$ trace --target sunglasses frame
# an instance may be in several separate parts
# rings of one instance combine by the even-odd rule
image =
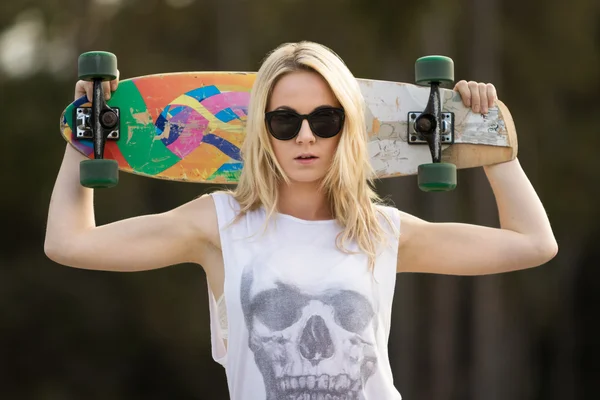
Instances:
[[[320,107],[308,114],[302,114],[290,109],[279,109],[265,113],[265,122],[269,132],[275,139],[285,141],[294,139],[299,134],[302,124],[305,119],[308,121],[310,128],[314,135],[323,138],[330,138],[334,137],[342,131],[345,120],[345,111],[343,108],[335,107]],[[323,111],[327,111],[332,110],[340,115],[340,128],[334,135],[328,136],[322,136],[315,132],[315,131],[310,118],[316,114]],[[295,132],[294,135],[288,138],[281,138],[274,134],[271,125],[271,120],[275,115],[284,114],[291,114],[300,119]]]

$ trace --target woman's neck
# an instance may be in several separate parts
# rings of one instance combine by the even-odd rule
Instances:
[[[283,214],[287,214],[300,219],[307,220],[328,220],[333,218],[329,202],[324,193],[320,191],[317,183],[291,183],[288,185],[282,184],[279,189],[278,211]]]

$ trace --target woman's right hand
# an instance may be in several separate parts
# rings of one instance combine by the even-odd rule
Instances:
[[[83,96],[83,95],[87,95],[88,102],[92,100],[93,94],[93,82],[89,81],[79,80],[76,84],[75,88],[75,92],[74,99],[76,100]],[[105,95],[105,99],[109,100],[112,94],[112,93],[116,91],[119,83],[119,72],[117,69],[117,76],[115,80],[109,81],[104,81],[102,85]]]

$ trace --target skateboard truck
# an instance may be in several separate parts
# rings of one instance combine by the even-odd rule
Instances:
[[[427,111],[421,112],[409,112],[408,141],[409,144],[429,144],[422,132],[422,126],[417,127],[415,124],[420,116]],[[439,132],[441,145],[454,143],[454,114],[449,112],[442,112],[441,123],[441,128]],[[435,114],[430,115],[434,116]]]
[[[76,135],[78,139],[89,139],[93,140],[94,158],[82,161],[80,165],[80,181],[83,186],[91,188],[107,188],[115,186],[118,182],[118,162],[111,159],[104,159],[105,144],[108,139],[116,140],[120,138],[119,124],[120,120],[119,109],[109,107],[104,97],[103,82],[116,79],[117,73],[116,57],[113,53],[101,52],[88,52],[79,56],[79,79],[93,82],[92,107],[80,107],[76,109],[77,131]]]
[[[423,112],[408,112],[408,144],[428,144],[433,163],[419,165],[418,171],[419,188],[425,192],[437,191],[450,191],[456,187],[456,165],[442,162],[442,144],[454,144],[454,113],[442,112],[442,106],[440,86],[445,83],[452,83],[454,79],[454,66],[451,58],[440,56],[429,56],[419,58],[415,64],[416,83],[420,85],[430,85],[430,93],[428,102]]]
[[[92,112],[93,108],[89,106],[85,107],[76,107],[76,139],[88,139],[92,140],[94,138],[92,125],[93,117]],[[120,137],[120,132],[119,125],[118,123],[106,137],[107,140],[118,140]],[[118,118],[120,115],[120,109],[117,107],[109,107],[116,115]]]

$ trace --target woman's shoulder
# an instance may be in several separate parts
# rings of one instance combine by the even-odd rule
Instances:
[[[376,203],[374,205],[377,215],[376,215],[383,229],[390,231],[386,228],[391,228],[391,232],[396,236],[397,236],[400,230],[401,224],[401,213],[397,207],[393,205],[385,203]]]
[[[235,193],[230,190],[222,189],[224,190],[217,190],[210,193],[206,196],[209,196],[213,199],[217,213],[234,214],[238,214],[241,208],[240,203],[236,199]]]
[[[384,216],[388,218],[397,219],[399,219],[400,215],[400,211],[399,210],[395,205],[387,203],[376,203],[375,202],[374,207],[379,216]]]
[[[217,190],[207,195],[213,199],[216,212],[220,225],[225,225],[244,219],[254,219],[260,214],[261,216],[261,209],[246,209],[238,200],[235,192],[231,190]]]

